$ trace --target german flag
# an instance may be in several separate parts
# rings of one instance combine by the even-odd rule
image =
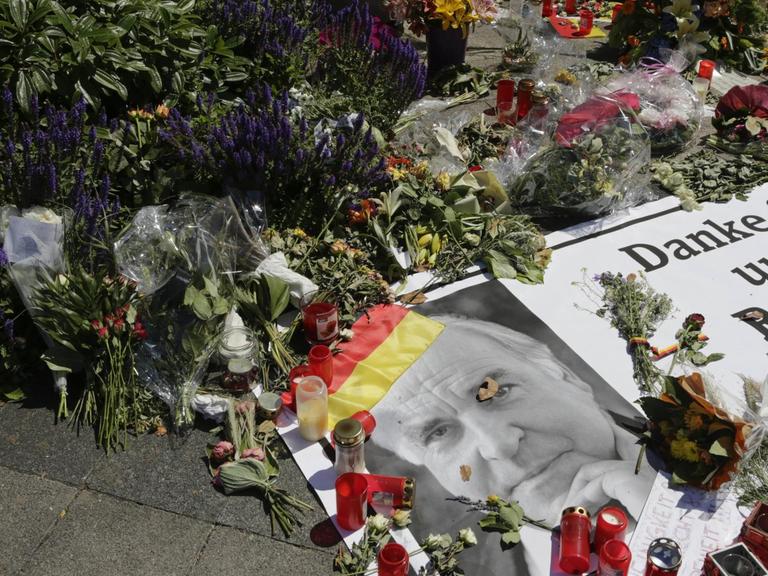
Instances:
[[[400,305],[376,305],[351,326],[355,336],[349,341],[338,346],[342,350],[333,357],[333,380],[329,387],[329,428],[332,429],[339,420],[349,417],[362,410],[369,410],[384,397],[394,383],[429,347],[443,330],[443,325]]]

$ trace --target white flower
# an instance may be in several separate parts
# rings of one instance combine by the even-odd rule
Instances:
[[[389,529],[390,521],[387,517],[381,514],[377,514],[367,519],[367,525],[369,529],[375,531],[380,532],[384,532]]]
[[[52,224],[62,224],[62,218],[51,209],[39,206],[36,206],[22,211],[22,217],[40,222]]]
[[[342,340],[347,341],[351,340],[354,336],[354,332],[352,329],[348,328],[343,328],[345,329],[341,329],[339,334],[342,339]]]
[[[477,539],[474,533],[471,528],[465,528],[459,530],[458,539],[467,547],[473,546],[477,544]]]
[[[407,526],[411,523],[410,511],[400,509],[395,512],[392,517],[393,524],[398,528],[403,528]]]
[[[434,550],[442,548],[446,548],[450,546],[452,541],[451,537],[447,534],[443,534],[439,535],[429,534],[427,538],[423,541],[423,547],[427,550]]]

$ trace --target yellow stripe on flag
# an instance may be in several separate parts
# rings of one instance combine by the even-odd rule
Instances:
[[[329,428],[333,429],[338,421],[349,417],[362,410],[369,410],[383,398],[397,379],[423,354],[442,331],[445,325],[414,312],[409,311],[380,345],[356,365],[352,372],[336,392],[329,396]]]

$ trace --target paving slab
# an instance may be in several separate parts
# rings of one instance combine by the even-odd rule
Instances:
[[[209,576],[213,574],[254,574],[260,576],[323,576],[332,574],[333,561],[331,555],[298,547],[250,533],[246,533],[236,529],[218,526],[211,535],[201,557],[189,576]]]
[[[303,516],[303,526],[297,527],[291,538],[287,539],[278,527],[273,538],[312,548],[320,546],[325,554],[334,554],[339,537],[336,531],[301,471],[289,455],[283,455],[279,457],[280,469],[280,476],[278,480],[278,486],[286,489],[294,496],[312,505],[314,509]],[[228,496],[228,501],[218,523],[239,528],[265,536],[272,536],[269,516],[264,511],[261,500],[253,494],[243,493]]]
[[[66,509],[77,493],[77,488],[58,482],[0,467],[0,538],[3,543],[3,554],[0,554],[0,574],[14,574],[28,562],[48,531],[53,527],[60,513]]]
[[[161,509],[208,521],[215,522],[224,508],[228,498],[212,488],[205,458],[205,447],[214,437],[202,430],[193,430],[180,446],[172,450],[172,442],[177,440],[167,437],[159,437],[149,434],[131,440],[126,451],[116,453],[99,464],[88,478],[87,484],[89,488]]]
[[[91,428],[83,429],[79,435],[65,421],[55,425],[55,413],[47,408],[31,408],[23,404],[7,404],[2,410],[0,418],[0,461],[5,466],[19,471],[42,475],[48,478],[75,485],[81,484],[96,464],[106,457],[98,447]]]
[[[71,576],[140,575],[186,576],[192,568],[212,529],[211,525],[190,518],[140,505],[84,489],[77,497],[50,533],[42,548],[29,565],[20,574],[28,576]]]

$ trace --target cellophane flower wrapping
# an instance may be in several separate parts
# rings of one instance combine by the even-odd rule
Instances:
[[[183,196],[172,208],[165,205],[144,207],[136,215],[131,224],[115,243],[115,257],[120,273],[137,284],[138,290],[145,295],[153,294],[175,276],[189,277],[194,274],[233,274],[236,270],[253,271],[270,252],[256,233],[245,226],[231,197],[219,198],[200,195]]]
[[[683,56],[675,53],[666,64],[646,59],[642,60],[637,68],[620,74],[610,81],[604,89],[607,93],[621,91],[634,93],[640,98],[640,108],[637,115],[638,119],[649,134],[652,155],[672,154],[679,151],[694,142],[702,121],[702,103],[691,84],[679,72],[687,67],[687,62]]]
[[[528,159],[523,170],[510,186],[509,194],[512,207],[526,213],[538,216],[561,216],[596,217],[646,201],[652,195],[644,169],[650,162],[651,153],[649,136],[636,117],[641,104],[638,96],[629,92],[617,92],[606,95],[595,95],[563,115],[559,120],[551,141]]]

